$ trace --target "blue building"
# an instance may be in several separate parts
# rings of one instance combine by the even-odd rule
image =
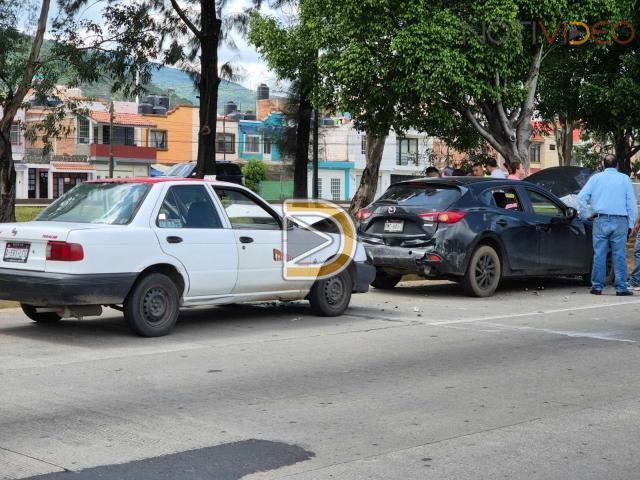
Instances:
[[[256,159],[268,162],[282,162],[282,155],[278,143],[278,139],[283,129],[285,120],[283,114],[279,112],[273,112],[267,116],[264,120],[239,120],[239,150],[238,155],[240,160]]]

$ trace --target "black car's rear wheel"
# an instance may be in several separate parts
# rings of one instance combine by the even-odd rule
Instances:
[[[490,246],[484,245],[475,250],[469,263],[468,269],[462,281],[463,288],[468,295],[478,297],[488,297],[493,295],[497,288],[501,277],[501,265],[500,258],[496,251]]]
[[[61,317],[58,313],[54,312],[38,312],[35,306],[25,304],[21,304],[21,307],[25,315],[35,322],[42,323],[54,323],[60,321]]]
[[[370,283],[374,288],[384,290],[389,290],[394,288],[400,281],[402,277],[401,275],[392,275],[376,268],[376,274],[375,279]]]

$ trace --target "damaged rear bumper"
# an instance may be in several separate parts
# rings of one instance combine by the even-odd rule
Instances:
[[[370,262],[377,268],[403,274],[415,274],[427,276],[447,275],[452,274],[451,270],[445,259],[432,247],[422,248],[416,248],[398,247],[382,245],[371,245],[365,244],[365,251]]]

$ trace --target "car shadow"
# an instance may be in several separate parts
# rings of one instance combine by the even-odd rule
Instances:
[[[543,277],[539,278],[515,279],[502,280],[494,296],[524,292],[531,292],[560,289],[570,291],[570,293],[576,292],[587,291],[589,287],[585,287],[580,279],[569,277]],[[390,293],[397,296],[410,297],[417,295],[427,295],[435,297],[450,298],[471,298],[466,295],[461,285],[455,282],[439,281],[435,282],[425,281],[405,281],[390,291],[379,290],[371,289],[373,291]]]
[[[121,312],[106,308],[103,316],[83,319],[65,319],[53,324],[38,324],[23,316],[24,324],[0,327],[0,335],[18,337],[38,342],[53,343],[92,349],[105,349],[135,345],[162,345],[192,343],[228,338],[237,338],[256,331],[265,331],[272,327],[274,336],[285,335],[291,333],[299,334],[305,330],[332,323],[345,322],[365,322],[366,318],[350,317],[348,312],[342,317],[329,318],[315,316],[311,311],[307,302],[272,302],[256,304],[237,304],[226,306],[187,308],[181,310],[179,319],[172,333],[164,337],[147,339],[136,336],[127,326]]]

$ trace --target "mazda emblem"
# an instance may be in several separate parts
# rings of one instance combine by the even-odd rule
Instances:
[[[18,232],[16,228],[13,228],[11,232],[13,236],[16,236]]]
[[[388,213],[390,214],[394,214],[396,211],[396,207],[390,206],[392,207],[388,207]]]

